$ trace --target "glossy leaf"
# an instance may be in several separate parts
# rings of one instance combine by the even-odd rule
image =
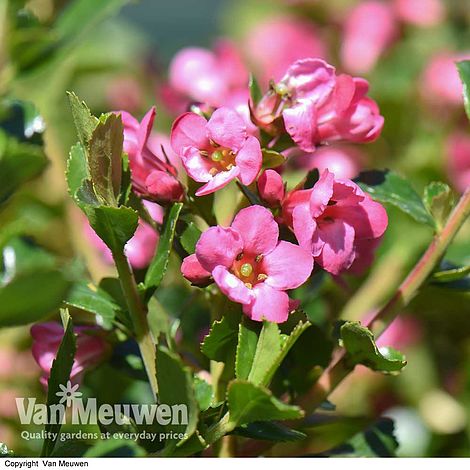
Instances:
[[[265,169],[276,168],[282,165],[286,162],[286,157],[280,153],[273,150],[267,149],[262,149],[262,167]]]
[[[444,225],[453,207],[454,198],[451,188],[447,185],[441,182],[433,182],[426,186],[424,194],[424,202],[427,209],[435,221],[437,230],[440,231]]]
[[[279,442],[289,442],[303,440],[308,436],[304,433],[290,428],[281,423],[275,422],[266,421],[262,422],[254,422],[237,428],[234,433],[241,436],[255,439]]]
[[[230,316],[225,316],[219,321],[215,321],[212,325],[211,329],[201,345],[201,351],[210,359],[221,362],[225,362],[230,353],[235,350],[237,344],[238,326],[238,322],[234,321]]]
[[[180,240],[181,244],[188,254],[193,254],[195,251],[196,245],[200,237],[202,232],[193,222],[189,222],[181,235]]]

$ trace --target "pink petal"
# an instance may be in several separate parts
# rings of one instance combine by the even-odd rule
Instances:
[[[326,169],[321,175],[319,179],[315,184],[312,191],[310,198],[310,209],[312,217],[316,218],[322,214],[327,206],[333,194],[334,175]]]
[[[279,205],[284,198],[285,190],[284,184],[283,180],[281,176],[276,170],[268,169],[263,172],[259,178],[257,184],[259,193],[261,198],[266,202],[272,206]]]
[[[192,179],[198,182],[208,182],[212,177],[210,171],[213,165],[211,161],[205,157],[201,155],[199,150],[195,147],[185,147],[181,155],[182,162],[185,169],[189,175]]]
[[[267,320],[277,323],[282,323],[286,321],[289,315],[289,296],[283,291],[277,290],[273,288],[265,283],[259,283],[253,289],[255,297],[254,301],[249,305],[244,306],[243,310],[252,320],[259,321]]]
[[[329,223],[323,223],[319,229],[319,237],[324,244],[321,254],[315,259],[324,269],[332,274],[336,275],[350,267],[354,260],[354,241],[355,235],[354,228],[341,220],[336,220]]]
[[[141,152],[143,148],[147,143],[147,141],[150,135],[156,114],[156,110],[154,106],[146,113],[140,124],[138,134],[139,149]]]
[[[231,108],[225,107],[221,107],[213,113],[207,125],[208,134],[210,138],[219,145],[236,151],[239,151],[243,145],[247,136],[245,123],[239,114]]]
[[[142,269],[149,265],[155,253],[159,237],[156,231],[149,225],[141,220],[133,237],[129,240],[125,246],[125,253],[128,258],[131,265],[137,269]]]
[[[282,114],[283,116],[285,126],[287,131],[294,141],[301,149],[307,152],[312,152],[315,150],[317,141],[317,128],[316,124],[317,114],[314,102],[310,101],[303,103],[299,103],[292,107],[285,109]]]
[[[175,120],[172,127],[171,136],[171,146],[177,155],[181,156],[186,147],[194,147],[198,149],[205,149],[209,144],[206,127],[208,122],[202,117],[192,112],[189,112],[182,115]]]
[[[146,179],[145,184],[146,189],[149,195],[153,196],[154,199],[163,203],[180,201],[183,197],[184,191],[181,185],[175,177],[166,172],[158,170],[153,170]]]
[[[236,166],[240,169],[239,180],[245,185],[251,184],[256,178],[262,166],[262,156],[260,144],[257,138],[249,136],[236,156]]]
[[[258,205],[254,205],[241,210],[235,218],[232,224],[232,228],[238,231],[243,239],[244,251],[254,255],[266,254],[273,250],[277,245],[279,234],[279,228],[271,212],[267,209]]]
[[[299,205],[294,208],[293,215],[293,230],[298,242],[303,249],[313,253],[314,257],[320,253],[312,250],[314,236],[317,226],[315,219],[313,218],[309,209],[306,205]]]
[[[182,275],[194,285],[206,285],[209,281],[211,273],[205,270],[200,263],[197,258],[196,254],[192,254],[183,259],[181,267],[181,271]]]
[[[253,291],[248,288],[240,279],[231,273],[224,266],[217,266],[212,273],[214,280],[222,292],[232,301],[246,305],[252,303],[254,296]]]
[[[231,228],[227,228],[216,226],[211,227],[202,234],[196,245],[196,255],[203,268],[208,272],[212,272],[216,266],[221,265],[227,267],[231,267],[235,259],[243,251],[243,241],[238,231]]]
[[[297,245],[284,241],[280,241],[277,247],[263,258],[263,268],[268,277],[265,281],[265,283],[276,289],[288,290],[297,288],[305,282],[311,274],[313,267],[313,259],[311,254]]]
[[[214,192],[224,187],[234,179],[239,176],[240,170],[236,165],[231,170],[227,171],[222,171],[211,177],[211,179],[203,186],[196,191],[196,196],[203,196]]]

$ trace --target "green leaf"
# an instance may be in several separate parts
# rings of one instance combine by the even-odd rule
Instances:
[[[132,238],[138,226],[138,214],[132,209],[124,206],[118,207],[100,206],[96,207],[90,206],[85,206],[84,209],[90,224],[93,229],[97,234],[110,249],[113,252],[118,251],[122,251],[128,240]]]
[[[470,61],[467,60],[463,61],[457,62],[457,66],[459,73],[463,86],[463,94],[465,110],[468,118],[470,119]]]
[[[262,97],[263,96],[259,85],[254,75],[250,73],[249,82],[249,86],[250,96],[252,103],[255,108],[257,104],[258,104]]]
[[[267,149],[262,149],[262,165],[263,169],[277,168],[286,162],[286,157],[280,153],[273,150]]]
[[[403,354],[389,347],[383,347],[379,349],[375,343],[373,334],[369,329],[363,326],[358,322],[347,321],[341,326],[340,333],[343,345],[352,364],[362,364],[376,371],[390,374],[399,372],[406,364],[406,360]]]
[[[71,284],[69,280],[63,272],[58,269],[52,268],[41,268],[31,272],[22,273],[0,287],[0,327],[23,325],[35,322],[43,319],[50,314],[57,310],[66,296]]]
[[[469,276],[470,274],[470,266],[461,267],[437,272],[433,274],[432,279],[434,282],[444,283],[461,280]]]
[[[109,113],[101,118],[92,133],[89,143],[89,147],[88,164],[90,177],[97,196],[103,203],[116,206],[121,187],[122,172],[123,130],[122,120],[120,115]]]
[[[252,368],[253,362],[256,352],[258,341],[258,323],[251,321],[244,315],[239,326],[238,341],[236,355],[235,372],[238,379],[247,380]]]
[[[298,419],[303,417],[303,412],[299,407],[285,404],[272,395],[270,391],[264,387],[258,386],[246,381],[234,380],[229,385],[227,395],[227,401],[229,410],[230,424],[237,426],[259,421],[269,421]]]
[[[57,392],[61,391],[60,385],[66,386],[69,379],[73,364],[76,348],[76,339],[73,330],[73,325],[71,317],[67,315],[68,319],[65,328],[65,332],[52,365],[48,382],[47,404],[48,410],[48,415],[51,405],[58,405],[61,397],[57,396]],[[43,445],[41,456],[48,457],[53,451],[56,441],[52,439],[46,438]],[[45,429],[46,433],[52,433],[57,436],[62,424],[46,424]]]
[[[434,220],[426,209],[421,198],[408,181],[392,171],[387,170],[383,171],[374,170],[361,173],[356,181],[363,190],[370,194],[373,199],[382,203],[390,203],[409,215],[417,221],[428,225],[434,228],[435,226]]]
[[[219,321],[214,322],[209,333],[204,339],[203,343],[201,345],[201,350],[209,359],[221,362],[225,362],[229,356],[231,352],[235,350],[237,344],[238,324],[238,320],[229,315],[226,315]]]
[[[40,175],[47,165],[48,161],[42,149],[38,146],[26,143],[20,142],[13,138],[9,137],[0,128],[0,204],[7,200],[21,185]]]
[[[182,202],[173,204],[165,219],[163,231],[161,235],[156,253],[147,271],[145,278],[145,288],[154,290],[159,287],[167,269],[175,235],[176,225],[183,206]]]
[[[424,194],[424,202],[427,209],[435,221],[437,230],[440,231],[444,225],[453,207],[454,200],[452,190],[448,185],[441,182],[433,182],[426,186]]]
[[[195,248],[198,241],[200,237],[202,232],[193,222],[189,222],[187,226],[184,230],[180,238],[181,244],[187,253],[191,254],[195,253]]]
[[[105,440],[99,442],[85,452],[83,457],[88,458],[104,457],[108,458],[115,457],[142,457],[146,456],[146,451],[134,441],[119,439],[111,439]]]
[[[214,394],[213,387],[206,381],[198,376],[194,376],[194,387],[196,399],[200,410],[203,411],[207,410],[210,407],[214,400]]]
[[[84,149],[87,149],[93,133],[93,132],[100,121],[96,117],[92,115],[88,107],[85,102],[80,100],[74,92],[67,92],[72,112],[72,114],[79,139]]]
[[[78,143],[72,147],[70,151],[67,163],[66,177],[68,185],[68,189],[70,196],[74,198],[78,202],[80,202],[77,197],[77,191],[81,188],[84,181],[90,177],[87,166],[86,154],[82,144]]]
[[[234,433],[241,436],[259,440],[265,440],[277,442],[289,442],[303,440],[308,436],[305,433],[292,429],[280,423],[276,422],[264,421],[266,422],[254,422],[237,428]]]
[[[98,316],[97,323],[106,329],[110,329],[114,323],[117,311],[121,308],[107,292],[87,281],[80,281],[73,285],[65,301],[66,305],[90,312]]]
[[[188,422],[187,425],[182,423],[178,424],[170,424],[166,426],[166,430],[177,433],[186,433],[188,438],[196,431],[198,416],[198,406],[195,391],[193,387],[193,378],[189,368],[183,365],[182,361],[177,354],[170,352],[166,347],[158,346],[156,356],[156,375],[158,384],[159,396],[159,403],[171,406],[186,406]],[[177,416],[181,417],[180,412]]]

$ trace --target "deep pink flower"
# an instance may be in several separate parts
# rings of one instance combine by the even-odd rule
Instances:
[[[265,95],[256,108],[255,115],[259,124],[269,128],[282,114],[285,128],[297,145],[306,152],[313,152],[319,143],[344,140],[354,142],[369,142],[375,140],[381,132],[384,120],[375,101],[366,96],[368,91],[368,81],[346,75],[336,75],[334,67],[319,59],[305,59],[296,62],[289,68],[281,81]]]
[[[229,229],[219,226],[209,228],[201,236],[196,246],[196,257],[202,268],[210,273],[222,292],[232,301],[242,304],[244,313],[252,319],[258,321],[267,320],[279,323],[286,321],[290,310],[289,297],[285,291],[299,287],[308,279],[313,267],[313,261],[311,255],[298,246],[285,241],[279,241],[279,228],[270,211],[263,207],[257,205],[240,210]]]
[[[470,186],[470,136],[468,133],[460,132],[456,132],[448,138],[446,145],[447,155],[447,168],[449,176],[454,186],[462,193]]]
[[[437,25],[443,21],[445,14],[444,4],[440,0],[394,0],[394,6],[397,16],[403,21],[415,25],[424,27]]]
[[[307,57],[326,58],[326,47],[318,32],[310,22],[295,18],[282,16],[282,17],[270,18],[261,23],[257,23],[255,27],[249,33],[245,42],[244,48],[253,65],[259,72],[260,82],[266,86],[270,80],[279,81],[289,66],[297,60]]]
[[[247,134],[246,127],[241,117],[232,109],[223,107],[216,110],[208,121],[195,113],[185,113],[174,122],[171,135],[171,143],[174,150],[181,158],[187,172],[192,179],[205,184],[197,190],[196,195],[201,196],[214,192],[223,187],[236,178],[246,185],[251,184],[257,176],[261,168],[262,158],[260,143],[256,138]]]
[[[74,332],[76,336],[77,350],[75,356],[70,378],[73,383],[80,383],[82,377],[86,369],[96,365],[103,359],[107,349],[107,345],[103,338],[99,335],[100,331],[97,327],[79,326],[74,326]],[[62,325],[56,322],[47,322],[31,326],[31,335],[33,339],[32,352],[34,359],[42,370],[41,383],[46,387],[51,368],[64,333]]]
[[[351,73],[363,74],[372,70],[380,56],[391,44],[398,34],[398,25],[393,6],[384,2],[375,0],[360,2],[350,11],[345,22],[344,29],[344,34],[341,51],[341,58],[344,68]]]
[[[373,253],[388,224],[388,218],[385,210],[379,203],[375,202],[353,182],[347,179],[335,179],[333,174],[326,169],[312,189],[294,191],[288,195],[283,205],[283,214],[284,220],[293,230],[300,245],[311,252],[315,260],[327,271],[336,275],[350,268],[357,271],[366,267],[371,262]]]
[[[202,287],[208,285],[211,281],[211,273],[207,271],[202,267],[197,258],[196,254],[191,254],[184,259],[181,266],[181,272],[185,278],[191,282],[191,284]]]
[[[134,235],[126,244],[124,250],[132,267],[139,269],[143,269],[149,265],[155,253],[159,238],[158,232],[147,223],[140,219],[137,229]],[[85,218],[84,223],[84,231],[87,238],[101,254],[105,262],[111,264],[113,263],[113,258],[110,250],[94,231]],[[160,224],[163,220],[163,211],[161,207],[154,203],[145,201],[145,206],[154,220]]]
[[[285,192],[285,188],[284,183],[280,174],[274,170],[268,169],[263,172],[259,178],[257,183],[258,187],[258,191],[261,198],[264,201],[269,205],[273,207],[279,206],[284,198]]]
[[[336,178],[344,178],[353,179],[358,175],[365,159],[364,155],[357,148],[347,145],[338,144],[321,147],[312,153],[307,153],[294,149],[288,151],[286,155],[295,167],[309,171],[315,168],[321,173],[326,169],[334,173]]]
[[[163,203],[181,200],[185,191],[177,179],[177,172],[174,166],[169,162],[160,147],[159,153],[154,153],[148,143],[152,142],[152,147],[156,148],[155,137],[151,133],[156,112],[153,106],[140,123],[130,114],[124,111],[119,111],[124,125],[124,151],[128,154],[132,180],[134,190],[142,196]]]
[[[466,53],[459,54],[448,52],[441,52],[433,57],[425,69],[422,84],[423,97],[428,101],[434,102],[438,104],[444,104],[458,106],[462,105],[463,101],[463,90],[461,81],[456,66],[456,62],[469,59],[470,54]]]
[[[176,54],[169,67],[169,83],[172,89],[181,95],[188,102],[202,102],[214,107],[222,106],[231,94],[238,89],[246,87],[248,82],[248,73],[235,46],[229,40],[221,40],[216,43],[213,51],[201,48],[186,48]]]

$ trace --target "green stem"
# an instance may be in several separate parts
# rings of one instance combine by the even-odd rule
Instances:
[[[139,294],[134,276],[127,259],[123,252],[114,252],[113,256],[118,273],[121,285],[132,320],[137,340],[152,390],[155,401],[158,393],[158,387],[156,377],[156,353],[155,344],[151,336],[148,324],[146,308]]]
[[[426,251],[387,304],[372,317],[366,324],[372,331],[376,338],[380,336],[396,317],[403,307],[409,304],[420,288],[426,281],[442,258],[453,239],[470,214],[470,187],[463,195],[449,217],[442,231],[436,235]],[[299,400],[299,404],[309,413],[315,410],[353,369],[347,363],[345,349],[337,351],[332,360],[312,389]]]

